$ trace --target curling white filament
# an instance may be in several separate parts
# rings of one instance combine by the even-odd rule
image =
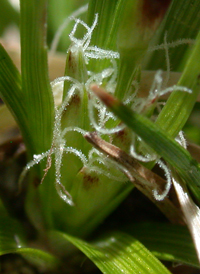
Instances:
[[[112,128],[106,128],[107,121],[117,121],[117,119],[90,91],[90,85],[94,82],[99,86],[106,82],[106,90],[112,94],[114,94],[117,81],[117,77],[118,71],[116,59],[120,57],[118,52],[103,49],[90,45],[93,32],[98,22],[98,14],[95,15],[94,21],[91,27],[75,17],[86,11],[87,6],[84,6],[67,19],[64,24],[60,29],[52,45],[52,51],[56,47],[61,33],[65,25],[71,20],[75,21],[74,27],[69,35],[72,45],[70,49],[74,51],[81,51],[82,55],[87,66],[90,59],[100,60],[105,59],[110,60],[110,66],[99,73],[88,71],[88,79],[82,83],[72,77],[66,76],[60,77],[51,82],[52,91],[56,89],[56,95],[59,99],[55,103],[55,117],[53,133],[53,138],[51,148],[47,151],[37,155],[34,155],[33,160],[28,163],[25,168],[20,177],[20,184],[29,169],[35,165],[40,163],[43,159],[47,158],[47,162],[43,180],[51,166],[52,156],[54,153],[55,177],[55,187],[60,197],[70,206],[74,206],[73,198],[61,182],[61,170],[63,159],[63,155],[67,153],[71,153],[78,157],[82,163],[83,167],[85,167],[89,170],[104,175],[113,180],[120,181],[124,180],[124,176],[115,176],[109,172],[109,168],[113,166],[112,162],[95,149],[91,149],[88,153],[88,158],[82,151],[67,145],[67,132],[73,131],[84,136],[86,132],[84,129],[73,126],[67,127],[63,129],[61,125],[64,110],[66,110],[73,96],[78,93],[82,99],[85,91],[89,94],[88,107],[88,113],[91,125],[96,130],[99,135],[103,134],[110,135],[120,131],[126,126],[122,124]],[[158,71],[155,76],[148,98],[136,98],[139,85],[136,81],[134,84],[135,88],[135,93],[126,96],[124,104],[131,104],[135,111],[141,113],[145,107],[162,95],[173,90],[179,90],[191,93],[191,90],[184,87],[175,86],[163,89],[162,71]],[[166,189],[162,194],[158,194],[156,190],[153,193],[156,200],[163,200],[168,193],[171,185],[171,174],[167,167],[159,160],[158,163],[165,172],[167,180]],[[156,159],[157,155],[139,155],[135,150],[133,143],[130,147],[130,151],[131,155],[140,161],[148,162]],[[166,37],[163,44],[153,50],[164,48],[166,52],[167,64],[168,72],[170,67],[169,61],[168,50],[169,46],[175,46],[175,44],[167,44]],[[86,32],[82,39],[77,39],[75,35],[79,25],[83,26]],[[63,84],[65,80],[71,83],[70,87],[65,97],[61,103],[63,93]]]

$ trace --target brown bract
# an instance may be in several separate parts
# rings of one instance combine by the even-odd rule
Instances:
[[[141,19],[141,23],[143,27],[151,27],[155,28],[157,24],[158,23],[162,20],[171,2],[171,0],[144,0],[141,9],[142,9],[141,12],[142,17]]]

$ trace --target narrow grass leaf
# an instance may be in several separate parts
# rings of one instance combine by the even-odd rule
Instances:
[[[197,36],[195,44],[189,59],[186,64],[183,72],[176,86],[183,86],[188,88],[192,90],[191,94],[184,92],[179,91],[178,89],[171,94],[164,107],[160,113],[155,123],[164,130],[168,132],[172,137],[176,137],[178,133],[183,127],[190,115],[194,105],[198,97],[200,89],[200,79],[199,81],[200,69],[199,55],[200,49],[200,32]]]
[[[155,152],[166,160],[170,164],[174,167],[180,176],[187,184],[190,189],[199,203],[200,201],[200,194],[199,190],[200,186],[200,171],[197,162],[190,155],[187,150],[182,147],[174,140],[167,133],[161,129],[154,123],[147,118],[131,110],[125,106],[119,101],[110,95],[106,93],[103,89],[95,85],[92,85],[91,88],[95,93],[120,119],[146,142]]]
[[[132,85],[133,80],[138,80],[139,78],[141,68],[141,64],[145,54],[146,54],[150,41],[161,22],[170,5],[171,0],[160,1],[160,2],[141,0],[126,0],[123,4],[121,8],[123,9],[123,15],[119,18],[121,19],[120,26],[118,32],[117,43],[119,54],[120,52],[119,70],[116,89],[115,90],[115,95],[118,99],[122,100],[128,94],[129,90],[133,90]]]
[[[89,2],[88,13],[88,25],[92,25],[94,18],[94,14],[98,13],[98,24],[95,30],[91,40],[91,43],[105,49],[108,49],[116,51],[117,49],[116,45],[117,35],[117,31],[119,26],[121,22],[121,15],[123,11],[125,0],[116,0],[110,1],[104,0],[100,1],[96,0],[90,0]],[[104,19],[107,18],[107,20]]]
[[[90,259],[94,262],[99,269],[105,274],[119,274],[124,273],[129,274],[149,274],[147,273],[156,274],[156,273],[169,274],[170,273],[151,253],[138,241],[127,234],[119,232],[112,233],[112,235],[101,239],[92,244],[87,243],[79,239],[57,231],[52,231],[49,237],[54,237],[58,242],[61,241],[63,242],[68,241],[75,245],[79,249]]]
[[[49,149],[51,145],[54,117],[54,107],[53,96],[50,85],[48,74],[47,54],[46,37],[46,10],[47,0],[38,1],[34,0],[30,1],[26,0],[20,2],[21,12],[21,60],[22,82],[22,89],[25,97],[27,113],[29,125],[31,131],[30,135],[30,144],[28,147],[32,154],[38,154]]]
[[[200,18],[200,4],[199,0],[189,0],[187,1],[177,0],[173,1],[166,18],[161,25],[152,42],[152,45],[159,45],[164,43],[164,38],[167,33],[167,42],[171,43],[179,41],[179,42],[184,39],[189,39],[187,40],[195,39],[197,34],[199,30]],[[188,50],[188,43],[177,47],[169,48],[170,56],[170,60],[171,68],[174,72],[182,68],[183,63],[185,63],[184,57]],[[151,52],[150,57],[146,66],[145,69],[155,70],[160,69],[166,70],[166,53],[164,47],[162,50],[158,50]]]
[[[18,70],[17,69],[9,56],[6,51],[0,43],[0,95],[3,100],[9,109],[19,125],[22,131],[25,131],[25,126],[26,128],[27,121],[26,117],[27,115],[23,93],[21,87],[21,77]]]
[[[33,155],[43,153],[50,149],[52,141],[54,122],[54,101],[49,79],[48,72],[46,37],[46,27],[47,5],[47,1],[43,0],[39,1],[35,0],[20,0],[21,30],[21,61],[22,83],[22,88],[26,103],[27,114],[29,133],[29,139],[27,144],[27,151],[29,159],[33,160]],[[29,212],[29,217],[36,227],[38,222],[37,219],[38,211],[37,214],[32,210],[33,204],[39,209],[41,219],[45,219],[46,226],[51,226],[51,205],[52,191],[54,191],[54,175],[52,170],[47,175],[43,183],[38,191],[35,187],[29,191],[32,198],[27,199],[26,207]],[[38,177],[33,179],[40,181],[44,174],[45,164],[45,160],[40,164],[35,166],[35,170]]]
[[[133,224],[126,226],[128,227],[121,229],[125,232],[128,233],[134,237],[135,237],[140,241],[159,259],[168,261],[177,262],[190,265],[196,267],[200,268],[195,249],[192,239],[188,230],[186,226],[181,226],[164,223],[157,223],[153,222],[151,223],[147,223]]]

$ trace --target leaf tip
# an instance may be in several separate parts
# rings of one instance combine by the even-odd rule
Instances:
[[[90,88],[93,92],[106,106],[111,107],[117,105],[119,103],[117,99],[116,99],[105,91],[104,89],[100,87],[96,84],[91,84]]]

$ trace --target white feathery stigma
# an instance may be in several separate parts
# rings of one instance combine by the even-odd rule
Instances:
[[[106,135],[110,136],[124,129],[125,124],[119,124],[117,119],[94,95],[90,90],[91,83],[94,83],[100,86],[104,83],[106,89],[109,93],[114,94],[117,82],[118,69],[116,60],[120,57],[118,52],[103,49],[90,45],[93,32],[98,23],[98,15],[97,13],[91,26],[89,26],[84,22],[76,17],[83,13],[87,10],[87,4],[75,12],[64,23],[60,28],[56,37],[52,45],[52,52],[54,51],[58,43],[61,34],[64,28],[72,19],[75,23],[69,37],[72,44],[70,48],[72,52],[81,51],[86,65],[88,64],[90,59],[102,60],[107,58],[110,62],[110,66],[97,73],[88,70],[88,79],[83,83],[69,76],[63,76],[58,78],[51,82],[51,86],[55,97],[55,115],[52,144],[48,151],[33,156],[33,160],[27,164],[20,177],[20,184],[30,168],[39,163],[46,158],[47,162],[45,172],[42,181],[43,181],[49,169],[51,168],[52,160],[54,160],[55,170],[55,187],[60,197],[71,206],[75,205],[73,199],[69,192],[61,182],[62,175],[61,170],[63,159],[63,155],[70,153],[78,157],[84,167],[88,168],[88,170],[98,174],[102,174],[113,180],[121,182],[125,180],[123,175],[119,176],[111,173],[110,170],[113,166],[113,162],[96,149],[92,147],[87,156],[80,150],[67,145],[67,134],[72,131],[83,136],[87,133],[84,129],[74,126],[70,126],[63,129],[62,124],[63,113],[68,107],[74,95],[78,94],[82,100],[85,90],[88,95],[88,113],[90,122],[95,131],[100,135]],[[139,88],[139,84],[136,80],[133,84],[135,93],[126,95],[124,103],[130,105],[133,109],[139,113],[143,112],[145,108],[156,102],[159,97],[169,92],[176,90],[192,93],[190,89],[180,86],[176,86],[165,88],[170,75],[163,81],[161,69],[156,72],[148,98],[137,98],[136,96]],[[156,161],[164,171],[166,176],[167,182],[164,192],[159,195],[155,189],[153,193],[156,200],[163,200],[168,193],[171,185],[171,174],[167,166],[160,160]],[[170,73],[170,66],[168,49],[184,42],[192,42],[190,41],[179,41],[176,43],[167,43],[167,36],[165,34],[164,43],[149,50],[155,50],[164,49],[166,54],[167,72]],[[133,142],[130,146],[130,154],[139,161],[146,162],[157,160],[157,155],[151,153],[144,155],[138,154],[136,150]],[[76,32],[79,25],[85,28],[86,34],[80,39],[76,38]],[[65,81],[70,82],[71,84],[66,96],[62,101],[63,94],[63,87]],[[106,127],[110,121],[115,121],[116,126],[111,128]],[[181,142],[183,143],[183,138],[180,137]],[[51,157],[54,153],[54,158]]]

